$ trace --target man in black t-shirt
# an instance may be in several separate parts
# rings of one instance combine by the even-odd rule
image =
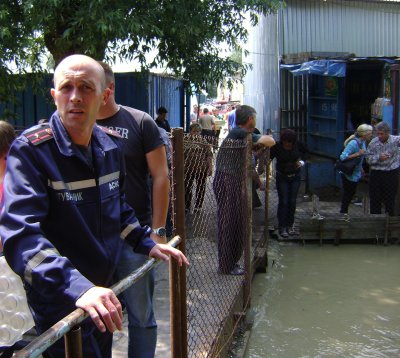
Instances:
[[[126,195],[128,204],[134,208],[137,217],[141,225],[148,225],[161,234],[165,231],[165,227],[169,197],[169,182],[167,161],[165,147],[158,128],[152,118],[146,113],[133,108],[118,105],[115,101],[115,81],[113,72],[107,64],[100,63],[105,71],[107,85],[112,92],[106,105],[101,108],[98,114],[98,124],[112,129],[121,135],[126,166]],[[128,357],[143,358],[154,357],[157,338],[157,327],[153,310],[154,272],[152,271],[124,292],[124,297],[127,308],[129,324],[129,340]],[[125,246],[117,269],[118,279],[122,279],[145,263],[146,257],[134,253],[131,248]],[[165,236],[159,236],[158,242],[165,242]],[[152,187],[150,188],[149,173],[152,179]]]

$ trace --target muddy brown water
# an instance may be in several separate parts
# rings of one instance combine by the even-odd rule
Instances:
[[[400,357],[400,245],[382,246],[367,244],[333,246],[308,244],[304,246],[272,241],[269,250],[269,265],[267,274],[256,274],[252,288],[252,307],[248,316],[254,321],[245,356],[253,358],[278,357],[286,358],[313,357]]]

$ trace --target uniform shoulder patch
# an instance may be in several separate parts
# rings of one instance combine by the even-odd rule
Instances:
[[[122,138],[122,136],[116,131],[106,127],[99,125],[96,126],[104,132],[110,135],[118,138]]]
[[[49,125],[46,123],[35,127],[25,132],[24,135],[33,145],[38,145],[49,140],[53,138],[53,134],[52,130]]]

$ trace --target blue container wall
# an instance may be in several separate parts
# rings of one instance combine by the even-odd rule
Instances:
[[[172,127],[183,126],[184,120],[183,116],[184,100],[183,81],[151,74],[152,75],[143,75],[136,73],[116,73],[116,99],[118,103],[139,109],[148,113],[154,118],[158,107],[163,106],[168,109],[168,119]],[[35,125],[41,118],[49,118],[56,108],[50,95],[50,89],[52,86],[52,74],[45,77],[42,88],[45,89],[42,94],[37,94],[33,92],[32,88],[28,88],[24,91],[17,94],[18,100],[16,104],[8,103],[0,103],[0,117],[4,118],[5,110],[15,113],[15,116],[5,118],[19,130]]]
[[[313,162],[308,164],[308,181],[309,189],[312,190],[317,187],[336,186],[340,186],[340,179],[334,169],[333,160],[337,158],[343,148],[344,138],[344,95],[345,91],[344,86],[345,83],[343,78],[311,75],[309,85],[307,133],[307,145],[310,152],[318,155]]]
[[[55,108],[53,100],[50,94],[50,88],[52,88],[52,75],[46,75],[43,80],[40,93],[35,93],[31,87],[27,87],[25,91],[16,94],[17,99],[15,103],[0,103],[0,117],[7,120],[14,125],[17,130],[21,130],[37,123],[41,118],[47,118],[54,112]],[[19,76],[16,75],[10,80],[15,81],[19,81]]]
[[[115,94],[116,102],[120,104],[138,109],[147,112],[149,111],[148,96],[149,86],[148,79],[148,75],[142,75],[139,73],[115,73],[115,83],[116,87]]]
[[[309,91],[308,104],[308,121],[307,125],[308,131],[307,141],[308,149],[313,153],[333,158],[337,157],[343,147],[344,137],[344,78],[311,75],[311,79]]]
[[[162,106],[168,110],[167,119],[169,122],[171,127],[184,127],[184,100],[183,81],[170,78],[153,75],[150,76],[149,104],[149,108],[148,112],[156,119],[156,115],[157,109]]]
[[[312,191],[317,188],[332,186],[338,186],[336,175],[334,164],[332,159],[314,156],[308,160],[307,169],[308,189]]]

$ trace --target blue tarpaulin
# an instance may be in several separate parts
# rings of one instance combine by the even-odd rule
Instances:
[[[287,69],[294,75],[312,74],[325,76],[344,77],[346,76],[346,61],[340,60],[313,60],[315,61],[310,61],[299,64],[290,65],[282,64],[279,66],[283,69]]]
[[[346,77],[346,67],[347,63],[351,62],[374,61],[380,61],[389,64],[399,63],[397,59],[381,57],[357,57],[346,60],[341,59],[331,60],[323,59],[310,61],[299,64],[281,64],[280,68],[289,70],[293,75],[313,74],[317,75],[339,77]]]

